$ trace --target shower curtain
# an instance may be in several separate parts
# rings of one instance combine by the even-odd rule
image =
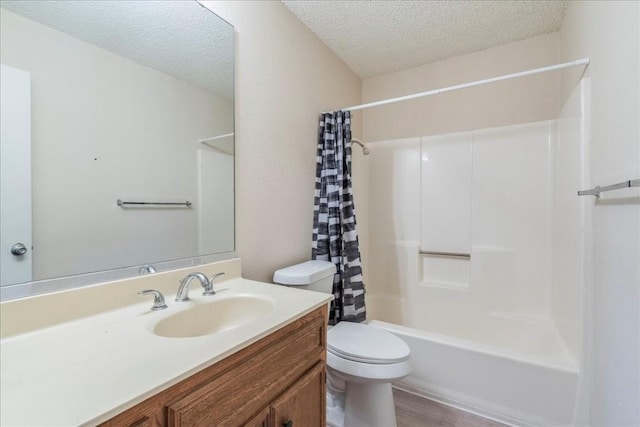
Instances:
[[[363,281],[352,190],[351,171],[351,134],[350,111],[335,111],[330,113],[324,113],[320,116],[317,153],[313,230],[312,259],[331,261],[336,265],[337,271],[334,277],[333,290],[335,298],[330,307],[330,325],[342,321],[361,322],[366,319]]]

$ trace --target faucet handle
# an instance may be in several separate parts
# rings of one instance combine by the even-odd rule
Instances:
[[[138,295],[147,295],[149,294],[154,295],[154,302],[151,311],[155,311],[167,308],[163,294],[159,291],[150,289],[148,290],[143,290],[138,292]]]
[[[213,283],[216,278],[225,274],[224,272],[220,272],[211,276],[208,280],[206,287],[205,285],[205,290],[203,293],[204,296],[208,296],[215,295],[215,291],[213,289]]]

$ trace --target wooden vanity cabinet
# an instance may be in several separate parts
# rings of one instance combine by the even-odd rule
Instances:
[[[324,427],[325,411],[325,383],[324,364],[318,363],[315,367],[296,382],[270,405],[242,427],[295,427],[318,426],[321,419]]]
[[[327,318],[327,307],[321,307],[249,346],[156,395],[102,424],[103,426],[150,427],[222,426],[237,427],[325,427],[326,330]]]
[[[324,364],[318,363],[315,367],[301,378],[271,404],[270,416],[270,424],[267,426],[280,427],[301,427],[318,425],[318,420],[324,420],[326,407],[325,400],[325,368]],[[323,422],[323,426],[327,425]]]

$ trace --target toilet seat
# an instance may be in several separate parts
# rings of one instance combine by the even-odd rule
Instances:
[[[375,364],[365,363],[348,360],[338,356],[331,352],[327,352],[327,365],[330,371],[343,380],[358,383],[379,382],[388,382],[397,380],[407,376],[411,370],[410,360],[406,360],[398,363],[382,364]]]
[[[342,381],[344,389],[344,417],[339,426],[364,427],[397,427],[391,382],[404,378],[411,373],[410,350],[406,343],[388,331],[369,325],[345,322],[340,322],[327,332],[327,377],[331,379],[332,386]]]
[[[407,361],[410,355],[410,350],[407,344],[399,338],[385,330],[364,324],[348,322],[340,322],[328,331],[327,345],[329,353],[346,360],[359,363],[383,365],[395,364]]]

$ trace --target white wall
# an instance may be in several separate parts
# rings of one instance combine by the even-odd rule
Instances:
[[[590,357],[587,376],[590,380],[591,397],[582,402],[581,419],[593,426],[640,426],[640,191],[629,189],[605,194],[599,201],[589,198],[593,220],[593,287],[592,304],[586,314],[587,336],[591,339],[584,352]],[[605,185],[640,177],[640,3],[636,1],[571,1],[568,5],[560,33],[561,59],[589,56],[592,60],[585,74],[591,77],[592,111],[591,115],[590,174],[590,185]],[[563,93],[568,94],[572,88],[564,86]]]
[[[243,277],[270,282],[274,271],[287,265],[310,259],[316,149],[318,118],[321,112],[359,103],[361,99],[360,79],[279,1],[211,1],[202,3],[235,26],[236,35],[236,78],[235,91],[236,113],[236,207],[237,252],[243,259]],[[357,116],[353,121],[356,135],[361,122]]]
[[[34,279],[53,277],[197,255],[197,221],[195,209],[124,210],[116,206],[116,198],[138,201],[196,201],[198,139],[229,132],[233,117],[232,103],[195,86],[100,49],[3,9],[2,15],[1,59],[3,63],[32,72],[32,136]]]

